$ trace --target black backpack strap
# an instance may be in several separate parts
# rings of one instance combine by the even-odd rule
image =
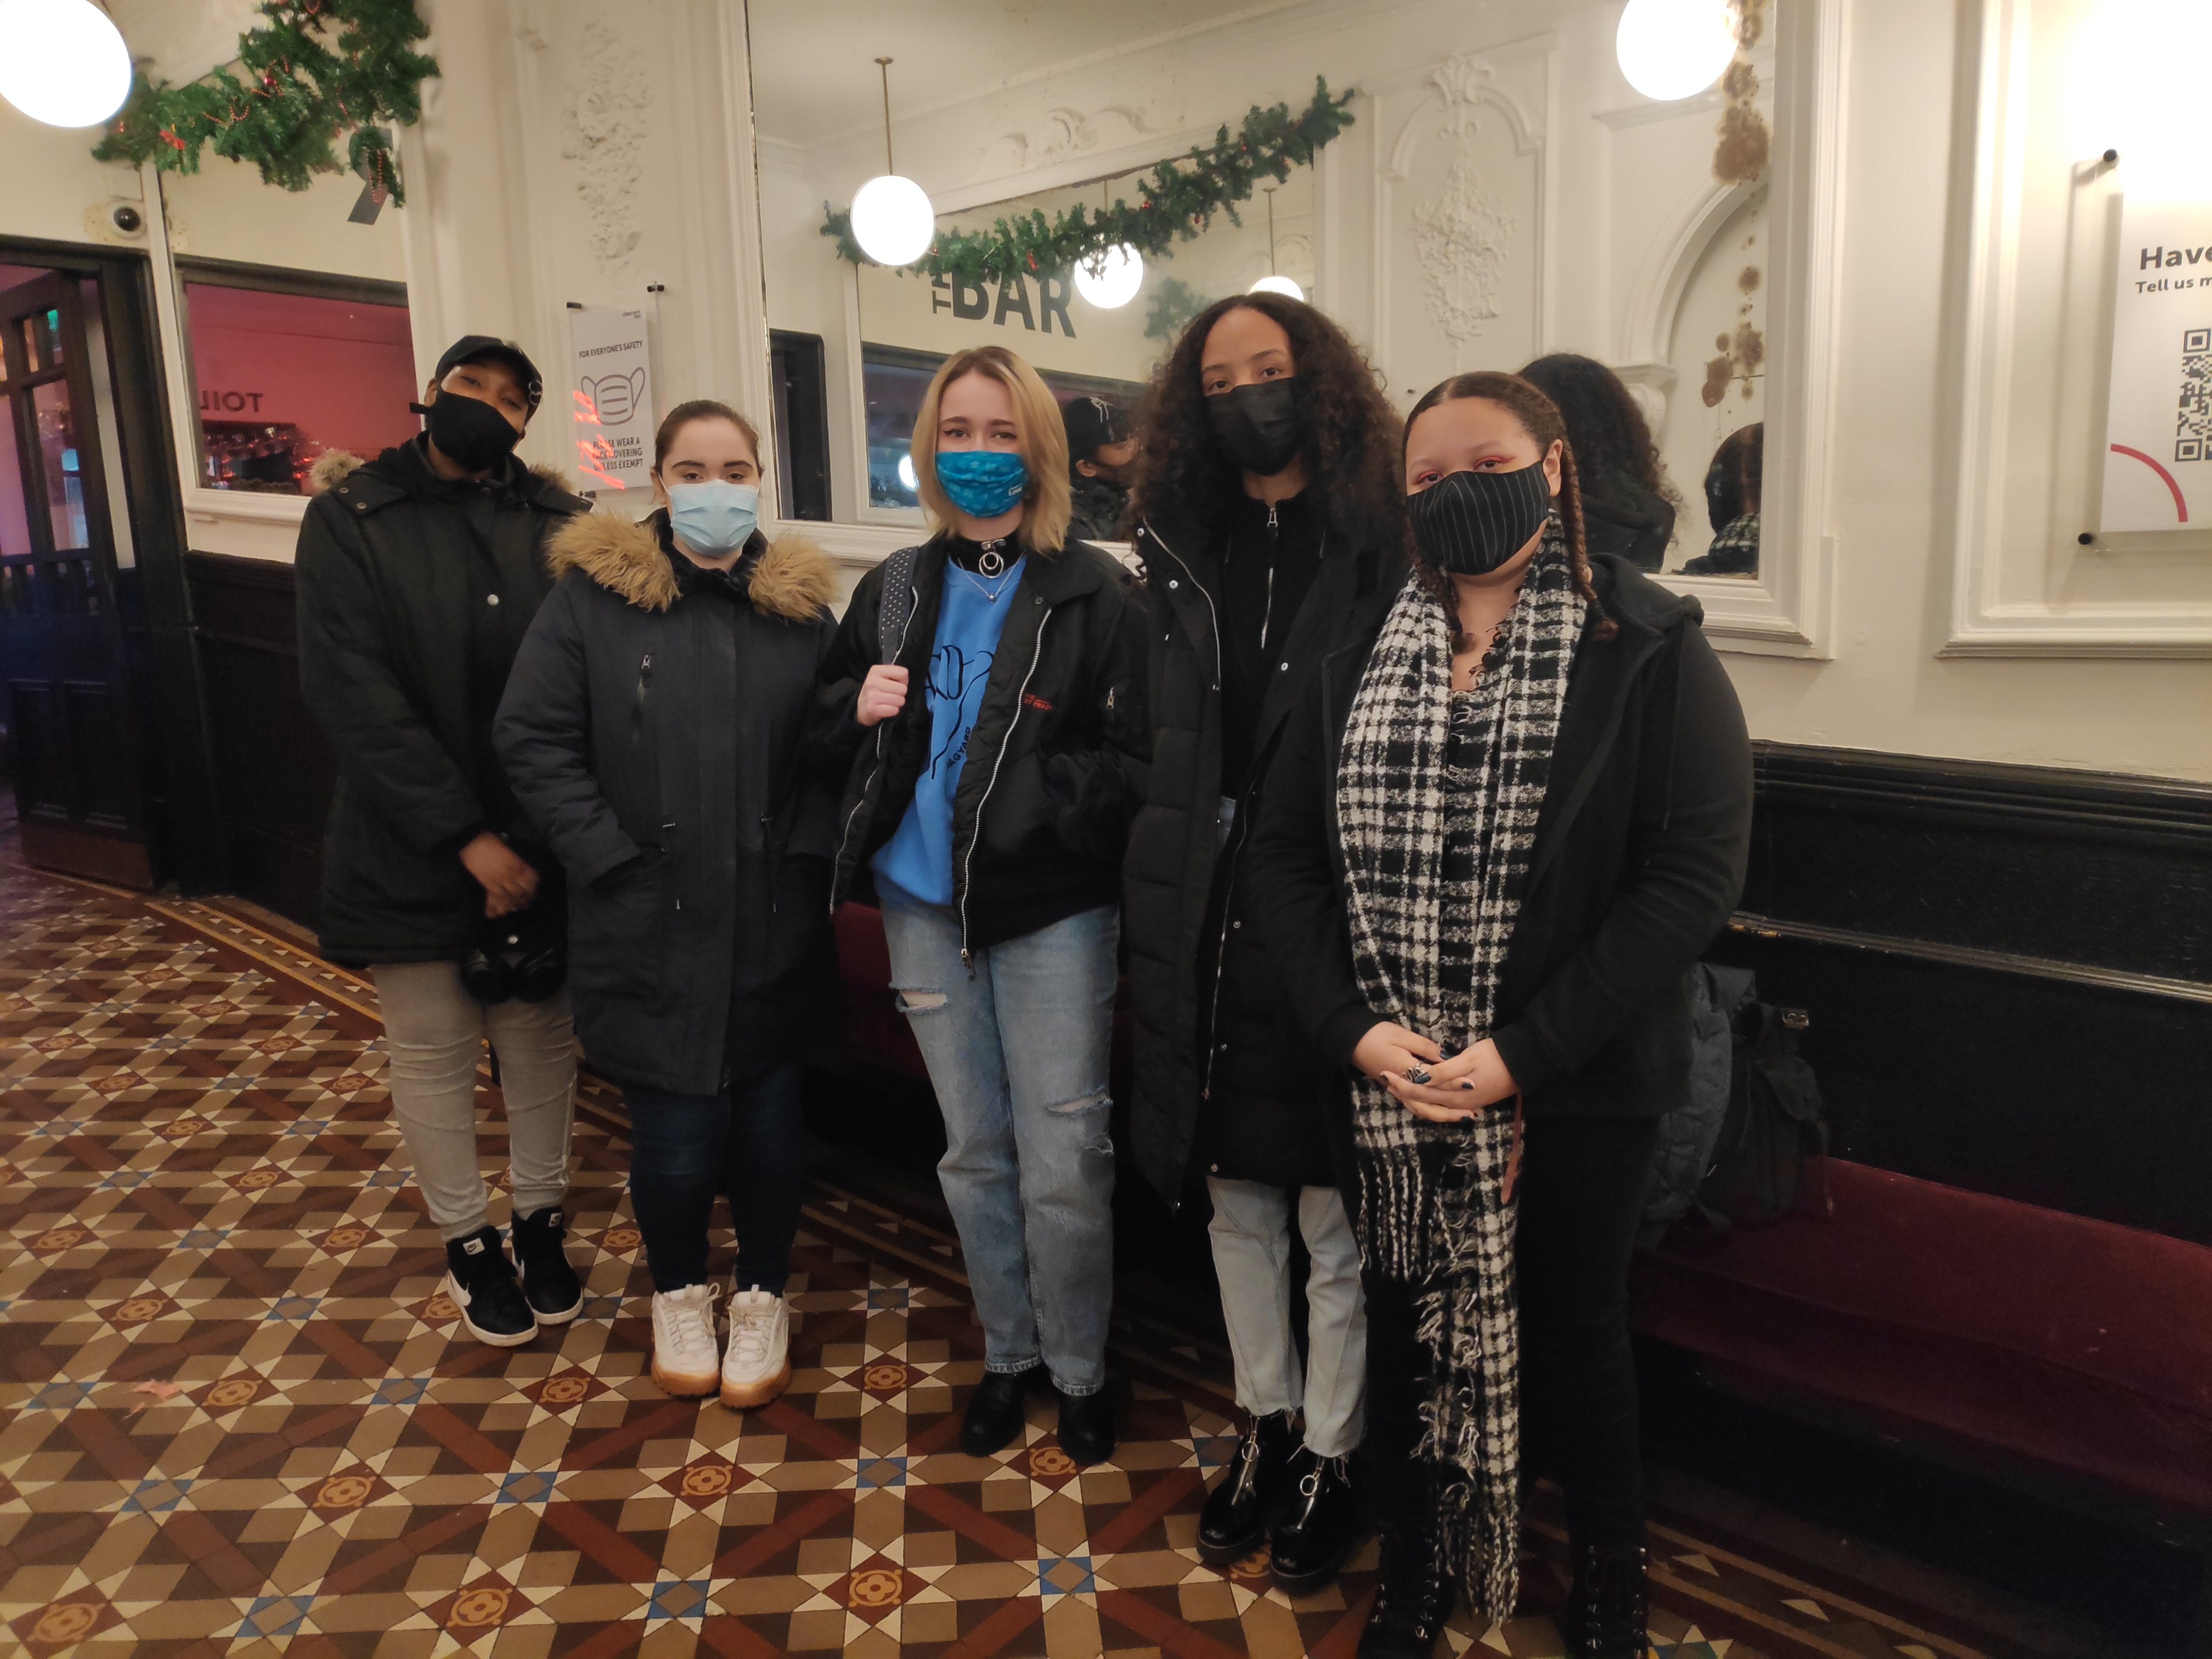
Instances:
[[[894,663],[912,613],[914,604],[913,580],[919,549],[907,546],[890,554],[883,562],[883,584],[879,596],[878,659],[884,664]]]

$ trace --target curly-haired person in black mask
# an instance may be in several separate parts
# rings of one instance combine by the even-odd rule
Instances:
[[[1275,1578],[1294,1594],[1325,1584],[1356,1540],[1349,1455],[1363,1437],[1367,1360],[1358,1252],[1344,1198],[1351,1144],[1328,1131],[1322,1065],[1295,1018],[1261,938],[1243,872],[1248,832],[1285,717],[1325,654],[1351,632],[1374,628],[1404,576],[1407,532],[1396,418],[1360,350],[1319,310],[1279,295],[1253,295],[1219,302],[1193,319],[1150,388],[1139,420],[1133,540],[1148,571],[1153,754],[1147,798],[1133,829],[1125,868],[1125,925],[1136,1034],[1132,1127],[1138,1167],[1171,1208],[1202,1174],[1245,1428],[1236,1458],[1206,1502],[1197,1542],[1204,1559],[1225,1563],[1270,1545]],[[1301,1358],[1291,1316],[1293,1226],[1310,1253],[1306,1354]]]
[[[1358,1651],[1371,1659],[1426,1656],[1462,1589],[1486,1619],[1514,1611],[1523,1408],[1534,1463],[1555,1474],[1565,1494],[1576,1571],[1564,1632],[1577,1659],[1641,1659],[1647,1638],[1638,1404],[1626,1321],[1626,1274],[1659,1115],[1684,1099],[1691,1047],[1686,973],[1731,914],[1745,872],[1753,796],[1749,744],[1735,691],[1699,628],[1700,611],[1612,555],[1585,553],[1575,459],[1556,406],[1518,376],[1482,372],[1453,378],[1419,400],[1407,427],[1404,475],[1417,550],[1415,571],[1370,637],[1328,657],[1287,723],[1253,840],[1250,885],[1291,1000],[1339,1081],[1337,1098],[1356,1152],[1358,1232],[1370,1316],[1370,1452],[1389,1486],[1376,1496],[1384,1541],[1378,1595]]]

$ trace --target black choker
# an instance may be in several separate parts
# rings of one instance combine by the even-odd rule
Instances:
[[[996,577],[1005,573],[1011,564],[1006,552],[1010,538],[1000,538],[983,542],[972,542],[961,538],[953,544],[950,555],[953,562],[986,577]],[[970,549],[974,550],[972,560],[967,556]]]

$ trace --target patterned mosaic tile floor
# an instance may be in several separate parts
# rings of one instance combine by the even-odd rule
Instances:
[[[783,1399],[750,1413],[665,1398],[647,1376],[649,1287],[623,1188],[623,1123],[611,1093],[589,1086],[576,1127],[575,1252],[592,1295],[579,1322],[524,1350],[495,1351],[457,1337],[438,1242],[414,1194],[388,1114],[373,990],[223,907],[140,899],[26,872],[0,843],[0,1649],[31,1655],[1351,1655],[1372,1583],[1372,1546],[1332,1589],[1292,1601],[1267,1586],[1264,1558],[1211,1571],[1192,1547],[1204,1484],[1233,1444],[1224,1357],[1179,1334],[1121,1322],[1114,1353],[1124,1440],[1113,1465],[1079,1471],[1059,1449],[1041,1402],[1021,1443],[990,1460],[957,1452],[957,1409],[981,1367],[955,1242],[933,1225],[845,1190],[824,1170],[799,1243],[793,1383]],[[1812,1655],[1968,1659],[1988,1646],[1692,1533],[1662,1528],[1652,1651],[1662,1659]],[[1561,1535],[1541,1513],[1531,1522],[1525,1615],[1500,1629],[1452,1631],[1450,1651],[1554,1656]],[[486,1168],[502,1167],[495,1091],[486,1081]]]

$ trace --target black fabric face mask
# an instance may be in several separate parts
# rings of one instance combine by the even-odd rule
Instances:
[[[514,450],[521,434],[496,407],[477,398],[441,390],[429,404],[410,404],[412,410],[426,416],[429,439],[444,455],[468,471],[477,472],[490,470]]]
[[[1281,472],[1296,455],[1302,434],[1296,376],[1286,376],[1273,380],[1247,384],[1204,398],[1213,441],[1243,471],[1266,477]]]
[[[1541,463],[1509,472],[1456,471],[1409,498],[1408,507],[1418,549],[1426,562],[1449,574],[1480,575],[1494,571],[1511,559],[1540,531],[1551,508],[1551,495]]]

